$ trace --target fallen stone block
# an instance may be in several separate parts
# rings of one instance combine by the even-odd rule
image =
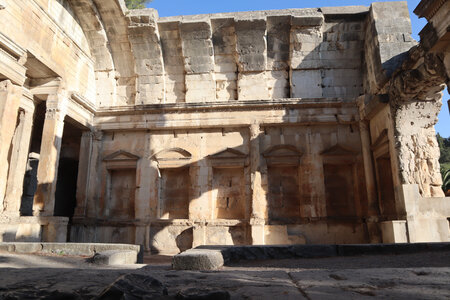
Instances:
[[[214,250],[191,249],[173,257],[173,269],[180,270],[216,270],[224,265],[224,260],[221,251]]]
[[[108,250],[94,254],[95,255],[87,260],[88,262],[101,265],[116,265],[129,264],[133,264],[137,263],[137,252],[133,251]]]

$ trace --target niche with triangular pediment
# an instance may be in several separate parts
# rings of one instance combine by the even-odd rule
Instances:
[[[291,145],[277,145],[272,147],[267,150],[262,154],[265,159],[268,166],[275,166],[273,165],[279,166],[283,165],[284,166],[298,166],[300,163],[300,159],[302,155],[301,151],[296,148],[295,146]]]
[[[137,164],[140,158],[140,157],[124,150],[119,150],[104,157],[103,162],[104,162],[106,171],[105,178],[106,183],[105,187],[106,191],[105,192],[106,198],[104,202],[103,213],[104,217],[119,219],[130,219],[134,218],[135,212],[136,176]]]
[[[248,155],[240,151],[230,148],[221,151],[214,154],[208,156],[211,166],[218,168],[223,167],[233,168],[244,167],[248,165]]]
[[[141,158],[138,156],[123,150],[120,150],[115,152],[104,157],[103,161],[106,165],[106,168],[109,169],[132,168],[136,168],[138,160]]]

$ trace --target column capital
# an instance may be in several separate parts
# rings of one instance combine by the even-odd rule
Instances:
[[[250,126],[250,138],[253,139],[259,136],[262,131],[260,127],[260,123],[256,122],[253,122]]]

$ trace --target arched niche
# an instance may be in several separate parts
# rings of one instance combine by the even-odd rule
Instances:
[[[157,161],[159,168],[177,168],[185,166],[190,163],[192,158],[192,154],[186,150],[179,148],[172,148],[168,149],[165,149],[158,152],[151,156],[151,159]]]
[[[158,217],[162,219],[189,219],[190,185],[190,171],[189,166],[192,159],[192,155],[189,151],[179,148],[171,148],[159,151],[150,157],[150,159],[156,161],[158,165],[159,178],[158,181]]]

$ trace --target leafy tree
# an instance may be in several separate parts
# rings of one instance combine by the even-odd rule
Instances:
[[[145,8],[147,3],[151,2],[153,0],[125,0],[126,5],[128,9],[140,9]]]
[[[443,174],[443,183],[442,187],[446,196],[450,196],[450,169],[447,169]]]
[[[439,161],[441,164],[444,163],[450,163],[450,138],[444,138],[437,134],[437,139],[439,146],[441,154]]]
[[[437,139],[439,146],[441,155],[439,161],[441,165],[440,169],[443,181],[443,183],[442,187],[446,195],[450,195],[450,138],[444,138],[437,134]]]

